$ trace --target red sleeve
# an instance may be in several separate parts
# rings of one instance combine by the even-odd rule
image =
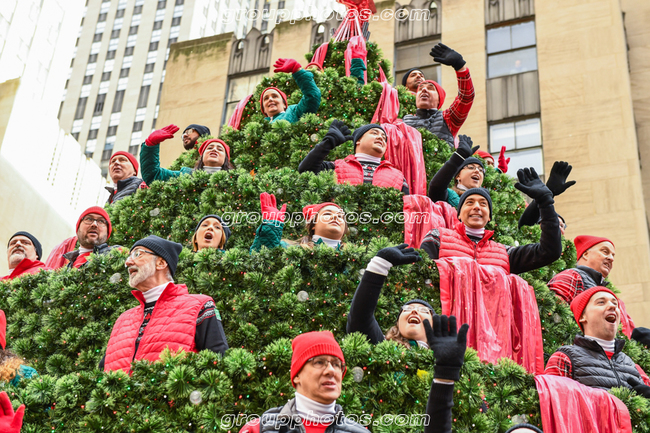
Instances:
[[[582,279],[579,273],[571,269],[559,273],[551,279],[551,280],[548,284],[549,289],[555,292],[555,294],[564,300],[565,302],[570,303],[575,297],[578,294],[584,290]]]
[[[644,384],[650,386],[650,379],[640,366],[637,364],[635,364],[635,366],[637,370],[640,374],[643,380]]]
[[[470,110],[474,99],[474,87],[470,76],[469,69],[466,68],[466,70],[462,72],[457,71],[458,94],[454,101],[448,109],[443,111],[443,117],[451,133],[455,137],[468,116]]]
[[[572,364],[570,358],[565,353],[557,351],[549,359],[545,369],[544,374],[551,375],[573,378],[572,371]]]
[[[240,429],[239,433],[259,433],[260,431],[260,425],[259,427],[260,418],[257,418],[253,420],[248,422]]]

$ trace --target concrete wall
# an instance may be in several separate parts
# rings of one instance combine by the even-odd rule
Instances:
[[[20,83],[20,78],[10,80],[0,83],[0,146],[2,145],[7,127],[13,108],[14,102]]]

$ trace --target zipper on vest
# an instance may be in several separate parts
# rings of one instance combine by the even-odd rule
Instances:
[[[617,381],[619,387],[625,387],[622,382],[618,373],[614,365],[611,360],[607,355],[602,347],[601,348],[599,344],[601,351],[608,361],[609,364],[616,377]],[[612,355],[613,357],[616,353]]]

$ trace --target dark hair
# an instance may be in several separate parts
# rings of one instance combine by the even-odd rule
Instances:
[[[225,156],[224,162],[222,166],[222,170],[230,170],[235,169],[235,167],[230,160],[227,154]],[[194,167],[195,170],[202,170],[204,169],[204,165],[201,154]]]

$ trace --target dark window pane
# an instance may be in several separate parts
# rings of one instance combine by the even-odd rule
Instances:
[[[158,48],[159,42],[151,42],[149,47],[149,51],[156,51]]]
[[[120,78],[128,77],[129,75],[130,68],[122,68],[120,72]]]
[[[117,131],[117,125],[115,126],[109,126],[109,127],[107,131],[107,136],[115,136]]]
[[[96,139],[98,134],[98,130],[96,129],[92,130],[90,130],[88,136],[88,140],[95,139]]]
[[[67,89],[70,81],[69,78],[67,81],[66,79],[66,83],[64,88]]]
[[[114,59],[115,58],[116,52],[115,50],[111,50],[107,52],[106,60]]]
[[[164,21],[157,21],[155,22],[154,23],[153,30],[157,30],[162,28],[163,22]]]
[[[117,10],[116,14],[116,18],[120,18],[124,16],[125,12],[125,9],[121,9]]]
[[[78,131],[77,133],[72,133],[71,136],[76,140],[78,140],[79,136],[79,135]]]
[[[134,9],[133,14],[136,15],[141,13],[142,11],[142,5],[138,6],[135,6]]]
[[[137,34],[139,26],[131,26],[129,30],[129,35],[133,35]]]
[[[138,121],[140,122],[134,122],[133,127],[133,132],[135,132],[142,131],[143,125],[143,121]]]
[[[134,47],[127,47],[125,50],[125,51],[124,55],[127,56],[133,55],[134,49]]]
[[[176,0],[175,5],[182,5],[184,4],[184,0]]]
[[[111,76],[111,72],[105,72],[102,74],[101,81],[109,81]]]
[[[111,146],[111,148],[107,148],[105,147],[102,153],[102,158],[101,160],[102,162],[109,161],[111,157],[113,149]]]
[[[98,22],[104,22],[106,21],[107,13],[101,13],[98,18]]]
[[[88,75],[84,77],[83,83],[84,85],[89,84],[91,84],[93,76],[94,75]]]
[[[76,48],[78,46],[80,39],[81,38],[77,38],[75,46]]]
[[[172,26],[176,26],[180,24],[181,20],[181,17],[177,17],[173,18],[172,22]]]
[[[95,63],[97,60],[97,54],[92,54],[88,56],[90,57],[89,58],[88,63]]]
[[[70,66],[71,68],[74,64],[74,60],[76,59],[72,58],[71,61]]]
[[[158,10],[163,9],[166,7],[166,1],[164,0],[160,1],[159,0],[157,7]]]
[[[81,119],[84,117],[85,109],[88,97],[82,97],[84,98],[79,98],[78,103],[76,110],[74,119],[76,120]],[[78,133],[77,136],[78,138]]]
[[[139,148],[140,150],[140,145],[132,145],[134,146],[129,146],[129,153],[137,157],[138,156]]]
[[[97,42],[101,41],[103,34],[104,33],[98,33],[94,35],[93,42]]]
[[[102,113],[106,96],[106,94],[101,94],[97,96],[97,97],[94,109],[93,115],[97,115]]]
[[[148,86],[142,86],[141,88],[140,95],[139,95],[137,108],[142,108],[146,107],[148,100],[150,88],[149,84]]]
[[[111,33],[111,39],[118,38],[120,34],[121,29],[116,29],[118,30],[113,30]]]
[[[125,90],[120,90],[116,92],[112,110],[113,114],[121,111]]]
[[[168,42],[168,46],[169,46],[174,43],[176,43],[178,38],[170,38]]]
[[[145,73],[153,72],[155,65],[155,63],[150,63],[145,66]]]

